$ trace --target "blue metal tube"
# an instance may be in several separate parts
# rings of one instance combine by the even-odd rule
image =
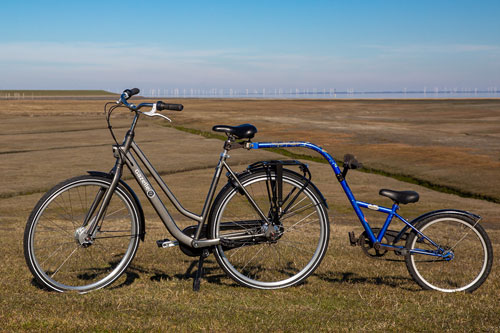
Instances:
[[[399,207],[398,205],[394,203],[391,210],[389,212],[386,220],[379,233],[377,237],[377,241],[380,242],[381,242],[383,237],[389,226],[396,212]]]
[[[268,148],[276,148],[297,147],[301,147],[310,149],[315,151],[321,154],[328,162],[330,164],[336,175],[340,175],[341,171],[333,158],[327,151],[320,147],[314,144],[309,142],[295,141],[289,142],[255,142],[251,144],[251,149]]]
[[[376,238],[363,212],[358,204],[359,203],[355,198],[350,188],[344,178],[340,183],[353,208],[358,218],[365,230],[371,242],[374,243],[376,242]]]
[[[413,225],[398,214],[397,213],[393,214],[400,220],[405,223],[408,227],[414,230],[417,234],[421,236],[428,241],[434,246],[439,249],[441,247],[429,238],[419,230]]]
[[[443,253],[441,254],[434,251],[418,249],[412,249],[408,251],[412,254],[419,254],[426,255],[443,258],[444,259],[447,261],[449,261],[453,259],[454,257],[453,255],[449,255],[449,253]]]
[[[365,208],[366,208],[388,214],[392,212],[392,209],[385,207],[372,204],[361,201],[357,201],[357,203],[360,207]]]
[[[393,205],[392,209],[385,207],[372,204],[361,201],[357,201],[356,203],[359,207],[377,211],[388,215],[384,224],[379,232],[377,236],[374,236],[373,242],[381,242],[386,231],[387,230],[398,207],[397,205]],[[366,222],[366,226],[362,221],[363,227],[364,225],[365,230],[370,229],[371,232],[371,227]],[[368,235],[371,234],[367,231]]]

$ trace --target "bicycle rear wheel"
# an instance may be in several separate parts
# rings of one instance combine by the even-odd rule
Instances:
[[[464,215],[447,213],[431,217],[420,222],[416,227],[448,254],[448,258],[414,253],[406,255],[406,264],[411,276],[422,288],[436,290],[443,292],[451,292],[464,291],[471,292],[478,288],[486,279],[491,270],[493,255],[490,239],[482,227],[475,221]],[[413,231],[409,236],[406,243],[406,249],[420,249],[432,251],[437,251],[436,247]]]
[[[246,196],[232,184],[227,184],[221,191],[214,204],[209,227],[212,238],[222,238],[237,235],[261,234],[269,228],[273,228],[277,235],[272,239],[262,237],[248,238],[229,244],[216,246],[214,253],[216,259],[226,274],[240,284],[249,287],[264,289],[274,289],[288,287],[299,283],[308,277],[319,265],[327,250],[329,235],[329,222],[326,208],[323,200],[316,188],[303,177],[296,173],[285,169],[283,173],[283,209],[288,206],[288,210],[280,215],[279,222],[272,226],[267,225],[249,202]],[[265,215],[272,219],[272,201],[270,195],[276,179],[274,171],[267,173],[264,169],[241,176],[239,180],[250,194]]]
[[[140,222],[140,214],[135,202],[130,193],[121,184],[117,187],[102,219],[98,226],[96,235],[92,241],[82,242],[82,231],[85,227],[84,222],[89,211],[93,211],[89,220],[97,213],[97,209],[90,209],[100,202],[105,191],[109,188],[111,180],[106,178],[93,176],[81,176],[64,181],[45,194],[35,207],[27,222],[24,237],[24,253],[27,264],[36,279],[43,287],[60,292],[69,291],[85,292],[105,287],[117,279],[125,270],[135,255],[139,244]]]

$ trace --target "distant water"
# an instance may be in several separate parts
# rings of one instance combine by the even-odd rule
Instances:
[[[481,91],[477,90],[459,91],[398,91],[374,92],[336,91],[332,89],[301,90],[285,89],[240,90],[232,89],[209,89],[205,90],[199,89],[151,89],[148,91],[141,91],[141,96],[154,98],[158,97],[181,98],[244,98],[267,99],[456,99],[485,98],[500,98],[500,90]]]

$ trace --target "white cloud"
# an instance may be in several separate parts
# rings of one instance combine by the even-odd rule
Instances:
[[[251,88],[276,87],[291,88],[322,87],[342,89],[351,88],[371,90],[453,84],[458,81],[476,86],[482,82],[497,82],[500,72],[499,62],[500,46],[460,44],[446,45],[416,45],[400,46],[366,45],[350,50],[351,54],[312,54],[266,53],[259,50],[239,49],[209,49],[189,50],[167,45],[139,45],[124,43],[71,43],[23,42],[7,43],[0,43],[0,89],[84,89],[107,88],[116,89],[133,86],[148,88],[169,88],[178,87],[209,88],[218,87]],[[439,55],[456,53],[489,55],[489,61],[476,61],[466,74],[462,71],[468,66],[458,60],[450,61]]]
[[[143,45],[91,43],[59,43],[26,42],[22,43],[0,43],[0,68],[2,72],[0,79],[0,88],[8,88],[7,85],[20,87],[30,81],[33,88],[49,84],[75,88],[84,87],[101,82],[106,85],[119,84],[124,80],[134,80],[152,87],[159,84],[163,86],[195,86],[200,82],[222,86],[233,85],[261,86],[268,84],[282,86],[279,76],[289,76],[292,72],[297,83],[311,72],[321,73],[324,66],[340,66],[349,60],[340,58],[282,54],[265,54],[254,51],[230,49],[222,50],[179,50],[175,47]],[[54,85],[46,88],[56,88]]]
[[[424,54],[429,55],[439,53],[466,53],[489,52],[500,52],[500,45],[471,44],[441,44],[437,45],[425,44],[397,45],[390,45],[372,44],[370,45],[365,45],[364,48],[377,50],[384,53],[393,54],[417,54],[421,55]]]

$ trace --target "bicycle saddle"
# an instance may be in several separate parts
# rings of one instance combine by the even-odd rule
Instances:
[[[414,203],[418,201],[419,199],[419,195],[417,192],[413,191],[397,191],[386,189],[382,189],[379,191],[379,195],[387,197],[391,199],[397,203],[403,204]]]
[[[241,124],[243,125],[235,126],[221,125],[217,125],[212,128],[213,131],[218,132],[223,132],[234,136],[238,139],[250,139],[254,137],[255,133],[257,133],[257,131],[256,127],[250,124]]]

